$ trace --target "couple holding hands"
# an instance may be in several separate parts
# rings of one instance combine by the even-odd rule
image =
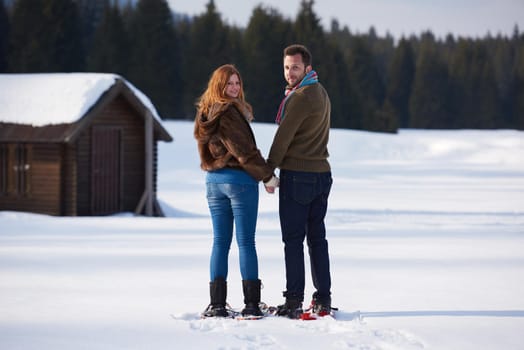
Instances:
[[[303,311],[302,307],[305,286],[304,239],[307,239],[313,284],[315,288],[312,304],[313,312],[323,315],[331,312],[331,285],[328,246],[324,221],[332,179],[327,148],[330,124],[330,101],[327,92],[319,82],[317,74],[312,67],[312,58],[308,48],[295,44],[284,49],[283,56],[284,76],[287,82],[285,97],[279,107],[276,120],[279,125],[266,161],[256,145],[255,136],[249,123],[253,118],[252,108],[245,100],[242,80],[239,71],[232,65],[224,65],[213,71],[206,90],[198,100],[194,131],[201,162],[201,168],[207,172],[206,179],[207,199],[213,225],[213,242],[210,263],[210,304],[202,315],[206,317],[228,317],[226,305],[227,290],[228,258],[234,227],[238,246],[245,306],[241,312],[242,316],[263,316],[259,306],[261,285],[258,273],[258,262],[255,239],[259,195],[258,182],[263,181],[266,191],[273,194],[279,186],[279,211],[282,239],[284,244],[286,279],[285,302],[277,307],[276,314],[294,319],[299,318]],[[280,180],[273,171],[278,167]]]

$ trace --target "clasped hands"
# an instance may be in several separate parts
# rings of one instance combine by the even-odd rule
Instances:
[[[274,175],[268,181],[264,182],[264,185],[267,193],[274,193],[277,186],[278,188],[279,184],[279,178]]]

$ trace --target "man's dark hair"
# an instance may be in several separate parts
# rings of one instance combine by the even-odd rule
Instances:
[[[303,45],[298,44],[294,44],[289,46],[284,49],[284,57],[287,56],[293,56],[297,54],[300,54],[303,62],[306,67],[312,65],[312,56],[308,49]]]

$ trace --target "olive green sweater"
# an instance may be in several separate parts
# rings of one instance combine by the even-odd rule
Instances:
[[[267,161],[271,167],[289,170],[312,172],[326,172],[331,170],[327,159],[329,155],[327,147],[329,136],[331,104],[327,92],[319,82],[295,90],[286,102],[283,113],[282,120],[274,138]]]

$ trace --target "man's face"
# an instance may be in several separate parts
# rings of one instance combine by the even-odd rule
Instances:
[[[306,74],[311,68],[310,66],[306,67],[303,62],[300,53],[292,56],[285,56],[283,65],[284,69],[284,75],[287,82],[289,86],[293,87],[297,85],[303,79]]]

